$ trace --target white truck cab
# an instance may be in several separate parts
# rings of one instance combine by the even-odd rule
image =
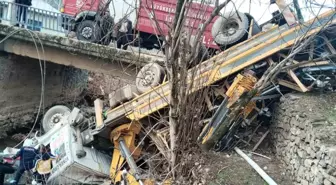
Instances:
[[[76,129],[70,121],[70,117],[74,114],[67,114],[62,116],[60,122],[43,135],[39,137],[35,133],[35,137],[27,140],[32,140],[36,149],[41,143],[45,146],[49,146],[52,154],[58,157],[53,161],[51,174],[48,180],[49,183],[64,184],[102,184],[107,181],[109,181],[109,173],[111,161],[111,156],[95,149],[94,148],[82,146],[77,137]],[[14,153],[18,150],[7,148],[6,151],[12,151]],[[78,149],[82,150],[82,154],[78,156]]]
[[[76,154],[76,149],[82,146],[78,146],[75,130],[69,124],[65,123],[60,129],[55,127],[47,133],[41,137],[36,138],[40,144],[44,144],[45,146],[50,145],[51,153],[59,158],[53,161],[53,166],[51,174],[48,181],[55,182],[63,184],[85,183],[92,184],[100,184],[104,183],[104,181],[109,179],[109,172],[111,161],[111,157],[96,150],[96,149],[87,147],[83,147],[83,149],[86,153],[86,155],[82,157],[78,157]],[[57,128],[57,131],[53,130]]]

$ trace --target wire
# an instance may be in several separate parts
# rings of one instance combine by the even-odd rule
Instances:
[[[27,29],[23,29],[23,30],[18,29],[11,32],[3,39],[0,42],[1,43],[3,42],[15,34],[21,31],[25,31],[28,32],[32,39],[34,43],[37,53],[40,66],[41,78],[41,92],[39,106],[37,114],[33,125],[31,129],[24,139],[16,145],[13,147],[15,148],[17,147],[24,142],[33,131],[35,129],[37,121],[41,111],[42,106],[44,110],[44,100],[45,82],[45,78],[46,72],[45,74],[46,68],[46,62],[43,58],[43,67],[42,64],[40,53],[35,39],[33,33],[37,37],[40,43],[43,54],[44,57],[44,48],[42,42],[36,33],[33,32]],[[12,26],[11,26],[12,28],[14,27]]]

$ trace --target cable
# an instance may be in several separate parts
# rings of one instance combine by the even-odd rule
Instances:
[[[44,110],[44,99],[45,81],[45,77],[46,73],[45,72],[46,66],[46,62],[43,58],[43,64],[44,66],[42,68],[42,64],[39,50],[35,39],[33,35],[34,33],[37,37],[40,43],[43,54],[44,57],[44,49],[43,44],[39,37],[38,38],[37,34],[25,28],[24,31],[28,32],[32,39],[34,43],[37,53],[40,66],[41,78],[41,92],[39,106],[37,114],[33,125],[31,129],[24,139],[16,145],[13,147],[15,148],[24,142],[33,131],[35,127],[38,120],[39,115],[41,111],[42,106]],[[17,30],[11,32],[3,39],[0,42],[1,43],[3,42],[15,34],[23,30],[21,30],[17,29]],[[13,27],[12,25],[11,27]]]
[[[45,76],[45,72],[43,72],[42,65],[40,57],[39,50],[36,43],[35,39],[32,34],[29,30],[25,29],[30,35],[32,38],[34,42],[38,56],[39,64],[40,64],[41,78],[41,93],[39,106],[37,114],[33,125],[31,129],[24,139],[16,145],[13,147],[15,148],[19,146],[20,144],[24,142],[33,131],[35,128],[36,124],[38,120],[39,115],[41,111],[41,108],[44,104],[44,94]],[[45,67],[45,60],[44,62],[44,69]],[[42,43],[41,41],[41,45],[43,45]],[[44,53],[44,50],[43,51]]]

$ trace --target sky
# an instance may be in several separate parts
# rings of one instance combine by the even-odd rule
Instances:
[[[272,12],[278,10],[278,6],[274,4],[270,5],[270,0],[251,0],[251,4],[250,5],[250,0],[232,0],[239,11],[244,12],[250,12],[250,13],[255,19],[260,24],[264,23],[272,18]],[[303,16],[305,20],[309,20],[317,15],[329,10],[332,8],[335,8],[335,0],[309,0],[309,5],[312,5],[312,7],[307,7],[306,2],[308,0],[298,0]],[[231,3],[225,7],[222,11],[223,12],[227,12],[233,9],[234,9],[233,3]],[[319,12],[321,5],[324,5],[325,8],[324,8]],[[287,3],[292,4],[292,0],[286,0]],[[224,0],[219,1],[224,2]]]
[[[54,8],[50,5],[42,0],[32,0],[32,7],[40,8],[41,9],[54,12],[57,12],[60,11]]]
[[[59,10],[56,9],[51,6],[47,3],[42,0],[32,0],[32,7],[41,9],[54,12],[58,12]],[[4,1],[14,3],[14,0],[2,0]]]
[[[278,10],[278,6],[274,4],[270,5],[270,0],[232,0],[239,11],[244,12],[249,12],[255,19],[260,24],[264,23],[272,18],[272,12]],[[336,0],[298,0],[305,20],[308,20],[332,8],[335,8],[336,4]],[[121,19],[123,12],[130,12],[126,2],[131,4],[136,0],[112,0],[117,8],[114,11],[111,5],[109,10],[116,13],[116,20]],[[59,11],[54,9],[49,5],[41,0],[32,0],[33,7],[44,9],[51,11]],[[233,11],[234,7],[233,3],[229,3],[222,11],[223,12]],[[290,4],[292,4],[292,0],[285,0]],[[307,8],[306,1],[310,2]],[[321,5],[324,5],[322,10],[320,10]],[[224,2],[226,0],[220,0],[220,2]],[[11,0],[6,0],[9,1]]]
[[[244,12],[249,12],[255,19],[260,24],[264,23],[272,18],[272,12],[279,10],[276,4],[270,5],[270,0],[231,0],[235,3],[230,3],[221,11],[224,12],[233,11],[235,5],[239,11]],[[316,16],[316,14],[324,12],[331,9],[331,8],[335,8],[335,0],[298,0],[303,15],[305,20],[308,20]],[[129,6],[126,4],[134,4],[134,0],[113,0],[115,7],[119,8],[112,9],[112,3],[110,6],[110,10],[112,13],[115,12],[116,20],[119,20],[122,16],[124,12],[129,12]],[[285,0],[287,3],[292,4],[293,0]],[[321,6],[319,4],[325,5],[325,7],[319,12]],[[311,7],[307,7],[306,1],[310,2]],[[135,15],[131,15],[131,19],[134,17],[135,20]],[[226,0],[220,0],[220,2],[224,2]],[[202,1],[200,0],[193,0],[196,1]],[[213,2],[216,0],[212,0]]]

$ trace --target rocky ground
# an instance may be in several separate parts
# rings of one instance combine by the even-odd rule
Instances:
[[[283,97],[280,102],[275,114],[272,132],[274,142],[278,158],[282,160],[286,166],[296,184],[308,185],[309,184],[318,185],[322,184],[327,185],[336,184],[336,111],[336,93],[330,94],[293,94]]]
[[[267,184],[255,170],[241,157],[235,152],[217,153],[212,152],[204,155],[198,160],[196,160],[194,169],[193,170],[193,179],[199,179],[194,182],[194,185],[258,185],[262,185]],[[284,168],[279,160],[272,153],[266,154],[270,159],[254,155],[247,154],[249,152],[243,151],[248,155],[276,182],[280,185],[290,185],[292,184],[288,174],[283,170]]]
[[[244,152],[250,156],[276,183],[286,185],[302,184],[303,185],[329,185],[336,184],[336,170],[335,166],[336,162],[336,108],[335,104],[336,100],[336,93],[326,94],[317,93],[315,94],[289,94],[282,97],[280,102],[276,106],[273,119],[271,124],[270,133],[264,140],[256,152],[270,158],[270,159],[249,153],[249,146]],[[196,155],[201,157],[194,159],[194,167],[191,173],[194,179],[199,179],[194,182],[194,185],[206,184],[215,185],[260,185],[267,184],[246,161],[233,151],[228,153],[211,153]]]

